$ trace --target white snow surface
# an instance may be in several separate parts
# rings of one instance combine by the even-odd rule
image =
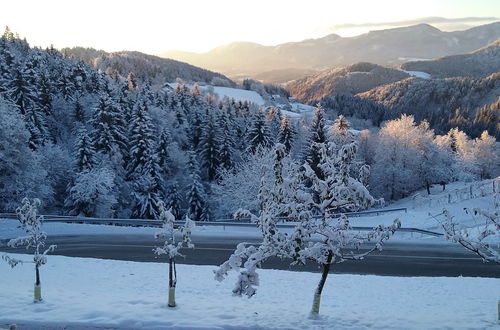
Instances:
[[[221,100],[225,97],[232,98],[236,100],[247,101],[255,104],[259,106],[264,105],[265,101],[260,94],[254,91],[227,87],[223,87],[208,85],[199,85],[198,87],[200,91],[205,92],[203,93],[209,92],[213,94],[217,94]],[[178,83],[168,83],[168,85],[175,89]],[[189,89],[193,85],[186,84]]]
[[[424,79],[431,79],[431,75],[428,73],[420,71],[410,71],[402,70],[411,76]]]
[[[167,308],[167,263],[147,263],[55,256],[48,256],[48,263],[41,268],[43,303],[32,303],[34,272],[30,265],[22,265],[12,269],[4,262],[0,262],[0,328],[15,323],[19,329],[36,329],[42,326],[46,329],[94,327],[146,329],[404,329],[492,329],[498,327],[497,310],[499,279],[485,278],[462,278],[390,277],[367,275],[330,275],[324,288],[319,317],[313,318],[309,316],[314,290],[320,275],[316,273],[268,270],[260,270],[261,280],[257,295],[249,299],[231,296],[234,276],[220,283],[213,279],[214,266],[177,265],[178,280],[176,294],[177,308]],[[14,255],[28,260],[29,255]]]

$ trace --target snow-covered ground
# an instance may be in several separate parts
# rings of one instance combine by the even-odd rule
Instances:
[[[470,227],[485,224],[481,217],[465,213],[463,208],[480,208],[488,212],[492,212],[499,207],[500,199],[500,179],[496,178],[496,195],[492,190],[493,180],[489,180],[474,182],[455,182],[446,186],[446,190],[442,191],[441,185],[434,185],[431,190],[431,195],[428,195],[425,189],[415,193],[410,197],[391,203],[381,209],[407,208],[407,212],[403,211],[385,214],[380,216],[352,218],[351,222],[355,225],[362,226],[374,226],[380,223],[385,224],[390,224],[394,218],[398,217],[401,221],[403,227],[410,227],[435,231],[442,232],[439,224],[444,218],[441,214],[444,209],[447,209],[456,220],[462,224]],[[470,194],[472,186],[472,196]]]
[[[401,70],[407,73],[411,76],[424,79],[431,79],[431,75],[428,73],[420,71],[411,71]]]
[[[41,325],[50,325],[49,329],[62,329],[65,325],[77,330],[81,326],[99,326],[112,328],[159,329],[171,328],[180,329],[492,329],[498,327],[497,308],[500,280],[487,278],[411,278],[331,274],[326,283],[321,303],[319,318],[309,318],[314,289],[319,279],[318,273],[260,270],[261,278],[257,294],[250,299],[231,296],[234,276],[219,284],[213,278],[213,266],[178,265],[177,308],[167,308],[167,265],[163,263],[143,263],[57,256],[48,256],[48,262],[41,270],[43,303],[32,304],[34,271],[29,264],[12,269],[4,262],[0,262],[0,328],[16,323],[19,329],[36,329]],[[15,256],[30,259],[28,255]]]
[[[217,94],[220,99],[225,97],[232,98],[236,100],[247,101],[255,104],[259,106],[264,105],[265,101],[260,94],[254,91],[227,87],[223,87],[207,85],[198,85],[199,90],[205,93],[209,92],[213,94]],[[169,86],[175,89],[178,83],[168,83]],[[193,87],[188,84],[185,85],[189,88]]]

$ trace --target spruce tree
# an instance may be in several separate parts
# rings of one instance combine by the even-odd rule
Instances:
[[[282,144],[286,147],[285,148],[286,153],[289,153],[292,147],[296,133],[296,131],[290,121],[289,116],[285,115],[282,120],[280,125],[278,137],[277,142]]]
[[[218,138],[219,132],[218,128],[216,124],[213,119],[209,119],[203,127],[202,134],[199,146],[200,155],[202,163],[203,168],[207,170],[207,176],[209,181],[211,181],[215,178],[220,161],[219,158],[219,147],[220,147]]]
[[[225,112],[222,112],[218,119],[219,135],[219,166],[225,169],[229,169],[233,167],[234,163],[233,161],[234,149],[234,145],[235,145],[228,117]]]
[[[94,111],[91,122],[94,129],[92,135],[96,151],[108,154],[114,150],[119,151],[125,156],[127,152],[127,139],[125,133],[125,123],[123,113],[108,93],[102,92]]]
[[[255,153],[257,149],[262,148],[260,147],[266,148],[271,146],[271,136],[268,125],[267,125],[263,111],[260,109],[255,115],[252,123],[250,129],[247,134],[247,150],[252,153]]]
[[[147,162],[150,161],[151,155],[155,153],[155,132],[152,120],[148,112],[148,108],[145,101],[143,100],[137,102],[132,115],[130,127],[130,131],[129,146],[130,144],[129,160],[127,165],[127,169],[129,178],[133,179],[142,175],[145,171]]]
[[[171,138],[168,129],[164,128],[160,135],[156,151],[158,159],[158,165],[160,169],[161,173],[165,175],[172,172],[170,168],[172,161],[170,155],[170,150]]]
[[[74,155],[75,159],[75,171],[80,172],[91,170],[95,164],[95,150],[92,143],[91,139],[86,130],[83,128],[79,130],[78,135],[76,142]]]
[[[188,188],[187,198],[188,202],[188,207],[187,214],[190,219],[197,221],[205,221],[204,215],[206,214],[205,209],[205,203],[206,205],[204,190],[199,174],[199,168],[195,153],[190,151],[188,167],[191,173],[190,175],[191,183]]]
[[[314,171],[319,178],[323,178],[320,168],[317,167],[321,159],[320,148],[320,144],[323,144],[327,142],[327,136],[324,128],[325,126],[324,112],[320,105],[318,105],[314,112],[314,116],[313,120],[311,124],[307,148],[305,152],[305,160]]]
[[[174,216],[177,219],[181,219],[181,198],[179,194],[178,187],[177,183],[173,183],[169,188],[166,194],[166,201],[165,205],[166,209],[170,211]]]

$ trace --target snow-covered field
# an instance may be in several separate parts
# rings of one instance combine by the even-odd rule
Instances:
[[[4,262],[0,263],[0,327],[16,323],[19,329],[35,329],[41,325],[51,325],[47,329],[62,329],[65,325],[77,330],[81,326],[100,326],[110,328],[159,329],[171,328],[180,329],[492,329],[497,327],[497,306],[500,283],[499,279],[479,278],[409,278],[332,274],[327,281],[321,303],[320,317],[309,318],[313,292],[320,274],[300,272],[261,270],[261,282],[256,296],[250,299],[231,296],[234,276],[219,284],[213,278],[213,266],[200,266],[178,265],[177,308],[167,308],[167,265],[163,263],[142,263],[56,256],[49,256],[47,265],[43,266],[41,274],[43,303],[32,304],[34,270],[28,264],[12,269]]]
[[[213,94],[217,94],[221,100],[225,97],[232,98],[236,100],[247,101],[255,104],[259,106],[264,105],[265,101],[259,93],[252,91],[241,89],[227,87],[211,86],[212,85],[203,86],[201,85],[197,87],[203,92],[209,92]],[[168,85],[175,89],[178,83],[169,83]],[[189,88],[191,88],[191,85],[187,84],[185,85]]]
[[[420,71],[411,71],[401,70],[407,73],[411,76],[423,79],[431,79],[431,75],[428,73]]]

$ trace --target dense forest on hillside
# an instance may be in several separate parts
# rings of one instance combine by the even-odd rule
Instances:
[[[237,207],[256,208],[259,184],[265,184],[275,143],[283,144],[287,153],[286,164],[292,167],[307,162],[312,169],[318,168],[318,143],[331,142],[338,146],[348,142],[358,141],[357,174],[377,196],[392,199],[404,197],[415,190],[436,183],[444,183],[460,179],[486,178],[498,175],[498,151],[494,139],[486,133],[471,141],[463,131],[455,129],[442,136],[436,136],[425,121],[417,123],[411,115],[389,122],[376,134],[368,131],[354,132],[344,117],[327,119],[319,106],[312,119],[291,120],[274,107],[261,109],[249,103],[227,99],[218,100],[200,92],[195,83],[190,89],[180,83],[175,89],[152,87],[148,78],[140,79],[141,72],[125,72],[111,75],[53,49],[32,48],[7,29],[0,41],[0,211],[13,211],[23,197],[37,197],[43,199],[45,212],[102,217],[156,218],[158,211],[158,203],[163,200],[177,218],[186,215],[197,221],[231,216]],[[497,83],[494,76],[482,86],[486,90]],[[389,172],[402,166],[404,170],[400,174]],[[371,180],[366,167],[372,166]],[[391,174],[392,181],[384,180]]]
[[[187,82],[200,82],[209,83],[222,86],[236,86],[231,80],[221,74],[207,70],[185,63],[173,60],[131,51],[125,51],[109,53],[103,51],[90,48],[75,47],[62,49],[62,53],[67,57],[83,61],[96,69],[106,73],[112,77],[119,76],[126,77],[130,72],[134,73],[136,78],[154,85],[161,85],[167,82],[172,82],[181,77]]]

